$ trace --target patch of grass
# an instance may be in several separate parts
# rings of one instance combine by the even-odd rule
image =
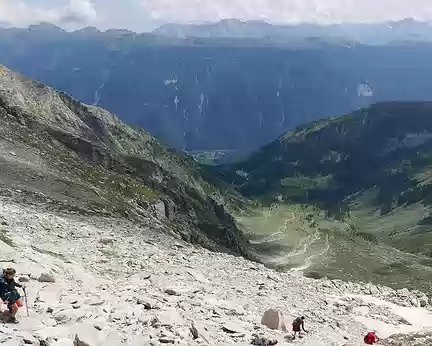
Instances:
[[[11,247],[15,247],[17,246],[13,241],[7,234],[7,231],[5,229],[1,229],[0,227],[0,241],[6,244]]]
[[[155,201],[159,198],[159,194],[155,191],[140,182],[125,175],[121,175],[103,170],[99,168],[92,168],[86,171],[85,177],[91,184],[98,187],[111,197],[124,197],[136,199],[141,201],[145,200],[150,202]]]
[[[149,201],[154,201],[158,199],[159,198],[159,194],[155,191],[143,185],[139,184],[132,184],[128,186],[128,190],[133,194],[138,197],[145,197],[143,198]]]
[[[323,176],[319,175],[311,177],[300,175],[294,176],[281,179],[280,184],[281,188],[280,191],[284,197],[291,199],[293,198],[295,199],[308,198],[310,192],[324,191],[331,188],[333,179],[332,175]]]
[[[64,255],[62,254],[57,253],[49,250],[41,249],[33,245],[32,244],[31,248],[36,251],[43,254],[49,255],[56,258],[63,260],[65,260],[66,259]]]

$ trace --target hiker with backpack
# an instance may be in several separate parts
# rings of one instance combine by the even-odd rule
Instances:
[[[308,331],[306,331],[304,327],[304,322],[305,318],[303,315],[302,317],[298,317],[294,320],[292,324],[293,328],[293,341],[296,337],[297,332],[299,333],[299,337],[301,337],[301,329],[306,333],[308,333]]]
[[[16,287],[20,288],[25,289],[25,286],[15,282],[14,277],[17,271],[13,268],[8,268],[3,270],[3,272],[0,276],[0,299],[6,303],[9,310],[10,315],[9,322],[14,323],[18,323],[16,316],[19,307],[23,306],[20,295],[16,289]]]

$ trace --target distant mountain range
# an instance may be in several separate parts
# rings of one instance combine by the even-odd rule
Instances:
[[[264,39],[276,43],[280,43],[294,41],[319,39],[331,42],[353,42],[367,44],[386,44],[397,41],[432,41],[432,24],[418,21],[409,18],[400,21],[380,23],[347,23],[327,25],[310,24],[288,25],[274,25],[261,21],[242,21],[235,19],[228,19],[213,23],[190,25],[192,24],[167,24],[153,31],[153,33],[170,37],[185,38],[195,37],[200,38],[219,38]]]
[[[339,32],[351,32],[338,26],[321,27],[308,25],[282,27],[259,22],[244,22],[227,20],[216,24],[196,26],[164,26],[153,33],[139,34],[126,30],[110,30],[102,32],[92,26],[71,33],[50,24],[33,25],[26,29],[0,29],[0,63],[65,92],[89,104],[103,107],[117,114],[126,123],[144,128],[163,142],[177,149],[197,152],[208,151],[247,153],[275,139],[283,133],[300,125],[317,119],[346,113],[379,101],[423,101],[432,99],[432,42],[418,42],[420,35],[406,43],[401,35],[391,44],[370,45],[356,43],[351,37],[325,36],[325,32],[333,28]],[[402,32],[407,38],[414,31],[425,32],[422,37],[427,37],[429,24],[407,20],[392,24],[391,32]],[[264,38],[266,30],[298,32],[302,35],[290,34],[291,39],[271,40]],[[374,26],[350,24],[355,32],[366,32]],[[202,34],[179,34],[175,28],[185,29]],[[219,28],[222,34],[206,35],[211,28]],[[387,32],[388,24],[376,24]]]

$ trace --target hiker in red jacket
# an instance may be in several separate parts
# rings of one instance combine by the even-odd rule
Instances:
[[[369,345],[372,345],[378,342],[378,338],[375,333],[376,332],[369,332],[364,338],[364,342]]]

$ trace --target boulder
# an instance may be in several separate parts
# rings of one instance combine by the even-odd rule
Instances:
[[[69,327],[69,337],[74,338],[74,346],[105,346],[120,345],[121,343],[120,341],[114,333],[108,336],[102,331],[97,330],[92,324],[87,324],[77,323]]]
[[[157,307],[157,301],[153,299],[145,297],[143,297],[137,299],[137,304],[139,305],[143,305],[146,310],[156,309]]]
[[[172,296],[180,296],[181,294],[181,293],[174,289],[169,288],[165,290],[165,293]]]
[[[423,295],[423,296],[419,298],[419,302],[421,307],[426,307],[428,304],[428,297],[425,295]]]
[[[63,287],[60,285],[56,283],[50,285],[46,285],[39,290],[36,297],[37,302],[41,303],[45,303],[49,306],[53,307],[54,306],[58,306],[58,305],[61,300],[61,295]]]
[[[184,321],[182,317],[177,310],[178,309],[172,308],[170,308],[165,311],[160,312],[157,316],[158,322],[159,320],[160,325],[165,326],[184,325]]]
[[[380,293],[378,288],[376,288],[378,287],[370,283],[368,285],[368,292],[366,293],[373,295],[378,295]]]
[[[53,274],[51,273],[43,273],[39,276],[38,281],[41,282],[53,283],[55,282],[55,278]]]
[[[279,342],[277,340],[273,339],[271,339],[263,335],[256,334],[252,334],[252,339],[251,343],[252,345],[261,346],[275,345]]]
[[[168,213],[167,208],[164,202],[160,200],[153,204],[154,214],[157,219],[162,220],[168,218]]]
[[[60,311],[54,315],[54,318],[58,325],[59,324],[65,324],[69,323],[73,321],[77,321],[81,315],[82,314],[74,310],[62,310],[64,311]]]
[[[261,324],[266,326],[271,329],[276,330],[278,330],[287,331],[286,324],[283,314],[280,310],[272,309],[268,309],[263,315],[261,322]]]
[[[244,335],[246,334],[246,330],[240,325],[230,321],[229,321],[225,323],[222,328],[226,333],[235,334],[240,334]]]
[[[78,335],[77,333],[75,336],[74,344],[73,342],[74,346],[93,346],[91,345],[85,341],[80,339]]]
[[[192,324],[190,327],[190,332],[194,340],[199,338],[199,333],[197,329],[193,323]]]
[[[416,297],[412,297],[411,300],[411,305],[416,307],[420,307],[421,305],[419,299]]]
[[[410,294],[409,290],[406,288],[402,288],[404,289],[400,289],[396,291],[396,292],[399,297],[408,297]]]

